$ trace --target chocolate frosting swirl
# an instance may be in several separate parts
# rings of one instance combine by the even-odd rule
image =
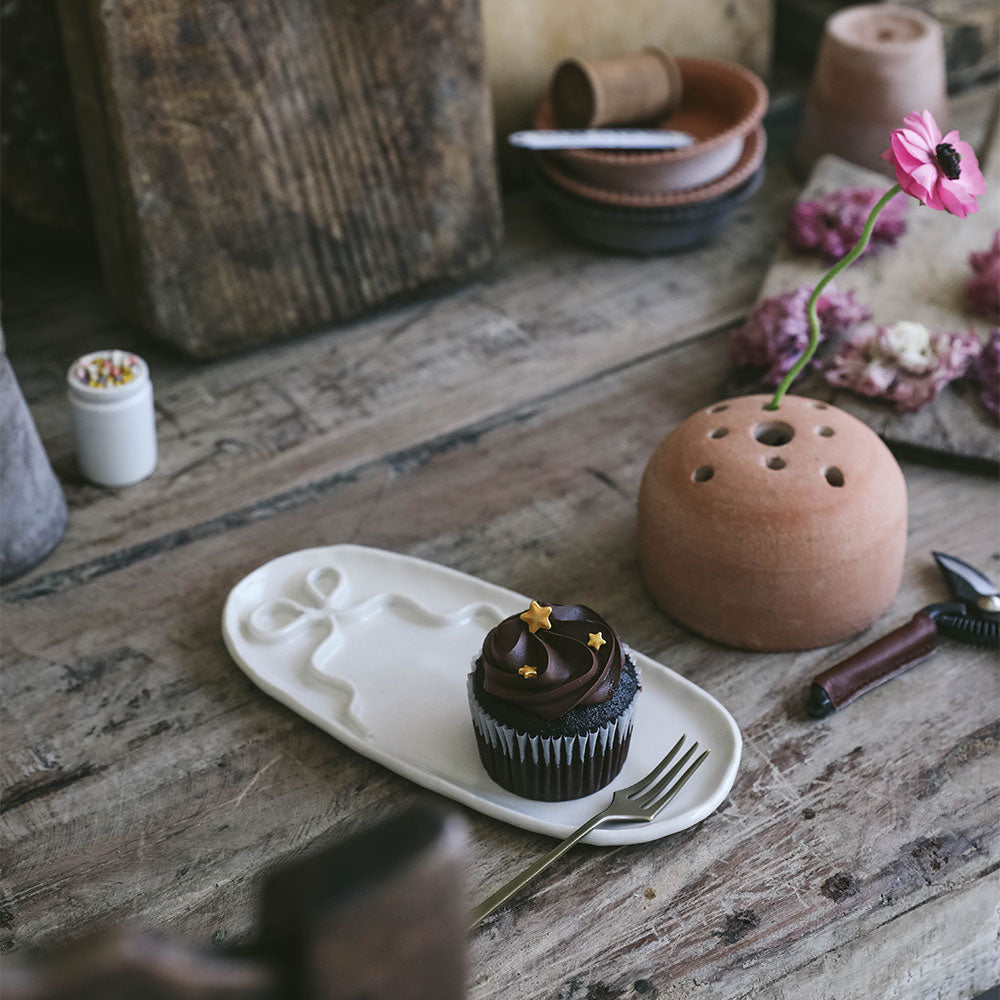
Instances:
[[[603,618],[591,609],[582,605],[552,606],[549,617],[551,628],[539,628],[533,633],[519,615],[510,616],[488,633],[483,646],[484,690],[490,694],[503,699],[546,721],[561,717],[577,705],[592,705],[608,701],[616,690],[621,673],[624,656],[619,638]],[[589,643],[591,634],[600,633],[605,641],[599,649]],[[519,671],[526,666],[534,668],[537,674],[525,678]]]

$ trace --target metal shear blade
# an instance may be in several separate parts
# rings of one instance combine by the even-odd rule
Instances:
[[[934,551],[935,559],[955,602],[931,605],[923,609],[924,613],[933,620],[941,633],[972,644],[986,646],[1000,644],[1000,592],[986,575],[961,559]]]
[[[1000,599],[1000,591],[985,574],[957,557],[934,551],[933,555],[953,596],[960,600],[979,603],[985,598],[990,604],[989,598]]]

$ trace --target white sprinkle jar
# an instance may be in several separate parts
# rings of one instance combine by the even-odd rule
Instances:
[[[114,487],[130,485],[147,478],[153,471],[158,461],[152,386],[147,366],[141,358],[126,351],[104,350],[85,355],[72,364],[67,374],[68,392],[78,459],[81,471],[86,478],[97,484]]]

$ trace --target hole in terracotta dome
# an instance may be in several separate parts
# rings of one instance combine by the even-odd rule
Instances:
[[[831,427],[823,426],[816,428],[817,435],[824,437],[830,437],[834,436],[834,431]]]
[[[814,402],[810,405],[814,408],[820,410],[825,410],[829,407],[825,404],[817,402]]]
[[[708,412],[712,414],[724,411],[724,410],[728,409],[728,404],[721,404],[710,408]]]
[[[827,481],[831,486],[838,487],[843,487],[845,483],[845,478],[843,473],[838,467],[829,467],[824,470],[824,475]]]
[[[785,468],[786,464],[785,460],[777,456],[772,456],[767,459],[766,464],[769,469],[778,470]]]
[[[693,474],[693,478],[695,482],[708,482],[714,475],[714,468],[710,466],[701,466]]]
[[[709,437],[715,439],[724,438],[729,432],[728,428],[724,427],[720,427],[715,429],[710,432]]]
[[[794,436],[794,430],[792,426],[784,422],[778,421],[772,421],[757,425],[753,431],[754,438],[759,442],[768,446],[778,447],[788,443]]]

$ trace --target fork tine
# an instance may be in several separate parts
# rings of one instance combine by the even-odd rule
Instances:
[[[673,785],[662,794],[659,798],[645,807],[655,815],[677,794],[709,755],[710,750],[706,749],[676,781]]]
[[[695,741],[678,761],[650,788],[642,794],[639,804],[644,807],[646,802],[653,802],[664,789],[684,767],[699,747],[699,742]]]
[[[650,782],[655,780],[660,773],[669,763],[683,744],[686,738],[684,733],[662,760],[647,774],[632,785],[618,792],[631,799],[642,791]]]
[[[474,909],[470,926],[475,926],[524,887],[593,829],[605,822],[619,822],[624,821],[645,822],[652,821],[665,804],[676,795],[709,755],[707,748],[675,781],[674,776],[681,770],[699,745],[697,741],[666,776],[661,774],[687,739],[684,734],[655,769],[633,785],[614,794],[612,802],[530,866],[491,895]],[[630,802],[625,799],[634,799],[641,795],[644,802]],[[665,787],[673,779],[673,785]]]

